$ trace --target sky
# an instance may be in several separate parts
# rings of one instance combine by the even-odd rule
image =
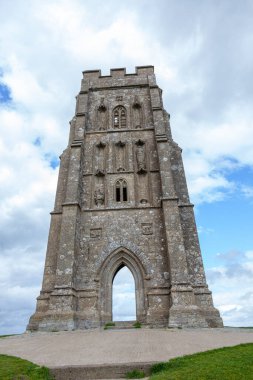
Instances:
[[[110,68],[125,67],[128,73],[134,73],[135,66],[154,65],[158,84],[163,90],[164,107],[171,115],[171,125],[173,137],[183,150],[183,157],[191,200],[195,205],[195,213],[207,279],[216,306],[220,311],[226,326],[253,326],[253,241],[252,234],[253,196],[253,52],[252,0],[221,0],[120,0],[85,0],[0,0],[0,268],[0,334],[20,333],[24,331],[35,306],[41,286],[51,211],[53,207],[59,166],[59,156],[67,145],[70,121],[74,114],[75,97],[79,91],[83,70],[101,69],[103,75],[109,74]],[[119,318],[129,315],[129,300],[133,297],[130,273],[123,270],[117,285]]]

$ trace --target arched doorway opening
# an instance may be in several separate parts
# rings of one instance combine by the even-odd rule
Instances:
[[[112,321],[113,317],[112,312],[112,303],[113,281],[119,270],[125,266],[130,270],[134,279],[135,287],[136,309],[136,320],[137,320],[145,324],[147,311],[146,298],[144,285],[144,281],[146,274],[145,269],[137,256],[126,248],[120,247],[111,253],[105,260],[101,266],[98,273],[99,283],[100,284],[98,301],[101,326],[102,324]]]
[[[112,285],[112,321],[131,321],[136,320],[136,296],[135,281],[133,276],[127,265],[121,264],[115,273],[113,278]]]

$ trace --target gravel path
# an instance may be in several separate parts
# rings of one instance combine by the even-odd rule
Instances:
[[[220,347],[236,345],[242,343],[253,342],[253,329],[223,328],[225,329],[184,329],[180,330],[172,329],[142,329],[120,330],[94,330],[46,333],[26,333],[18,336],[14,336],[0,339],[0,353],[17,356],[48,367],[78,365],[97,365],[102,364],[148,362],[165,361],[171,358],[183,355]]]

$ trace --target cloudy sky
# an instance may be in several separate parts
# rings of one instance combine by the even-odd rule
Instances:
[[[49,225],[49,213],[53,207],[59,163],[58,157],[67,144],[69,127],[68,122],[73,116],[75,105],[75,95],[79,92],[82,70],[99,69],[106,75],[112,67],[126,67],[128,73],[134,72],[135,66],[154,65],[159,86],[163,89],[164,105],[170,115],[174,140],[182,147],[191,200],[195,203],[195,211],[207,277],[216,305],[220,310],[226,325],[237,326],[253,325],[253,240],[252,236],[253,194],[253,52],[253,2],[249,0],[155,0],[106,0],[42,0],[0,0],[0,238],[0,333],[18,333],[23,331],[35,307],[35,299],[40,291]],[[131,299],[129,277],[125,272],[119,282],[127,292],[125,296]],[[118,307],[126,316],[129,311],[121,290],[122,307]]]

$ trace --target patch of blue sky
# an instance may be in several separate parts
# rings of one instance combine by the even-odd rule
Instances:
[[[37,137],[36,138],[33,143],[34,145],[39,147],[39,145],[40,147],[42,142],[40,137],[39,136]]]
[[[227,175],[228,180],[231,181],[235,182],[238,186],[238,190],[241,188],[239,187],[246,186],[253,187],[253,166],[246,165],[232,171],[229,173]],[[237,192],[237,196],[239,196],[242,194],[239,192]]]
[[[206,203],[199,205],[195,214],[197,225],[201,227],[201,232],[199,235],[200,243],[204,261],[208,267],[217,265],[217,253],[225,253],[234,250],[245,251],[253,249],[252,228],[253,203],[243,196],[239,197],[235,195],[235,196],[227,198],[221,202]]]
[[[59,159],[55,156],[51,158],[50,163],[50,167],[53,167],[51,168],[56,169],[59,165]]]
[[[44,157],[49,164],[51,168],[56,169],[59,165],[60,160],[59,159],[58,157],[49,153],[46,153],[44,156]]]
[[[11,92],[8,86],[3,83],[0,82],[0,104],[4,104],[9,103],[12,101]]]

